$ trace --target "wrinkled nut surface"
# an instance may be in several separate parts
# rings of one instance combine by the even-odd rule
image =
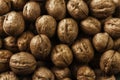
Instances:
[[[0,15],[3,15],[10,11],[11,8],[11,4],[10,0],[0,0]]]
[[[40,59],[46,59],[50,53],[51,49],[51,43],[49,39],[46,35],[42,34],[38,35],[37,35],[33,37],[30,43],[30,49],[32,53],[35,57],[35,58]]]
[[[7,72],[1,73],[0,76],[0,80],[19,80],[15,73],[11,71],[9,71]]]
[[[48,37],[52,37],[55,33],[57,24],[56,20],[51,16],[47,15],[43,15],[43,16],[37,18],[36,23],[36,28],[38,33],[40,34],[44,34],[48,36]]]
[[[67,67],[66,68],[58,68],[58,67],[53,67],[52,70],[57,80],[67,80],[67,79],[64,79],[64,78],[70,77],[71,75],[70,69]],[[69,80],[69,79],[68,80]]]
[[[83,31],[84,32],[89,35],[94,35],[100,32],[101,30],[101,25],[100,21],[95,18],[91,17],[86,18],[85,20],[81,21],[81,26],[80,26]]]
[[[96,34],[93,38],[93,44],[95,48],[98,52],[103,52],[113,48],[114,47],[114,43],[112,38],[110,37],[108,33],[100,33]]]
[[[114,0],[91,0],[90,5],[91,14],[95,17],[100,18],[105,18],[113,14],[115,10],[115,6],[116,7],[113,1]]]
[[[120,36],[120,19],[118,18],[112,18],[110,19],[105,22],[104,29],[105,33],[106,32],[114,38],[119,38]]]
[[[26,20],[30,21],[34,21],[40,16],[41,10],[39,3],[38,3],[34,1],[30,1],[26,3],[23,9],[23,15]]]
[[[20,51],[30,51],[30,42],[31,40],[34,36],[34,34],[29,31],[27,31],[23,33],[22,34],[18,39],[17,42],[18,47]]]
[[[15,10],[22,10],[24,6],[25,5],[27,0],[11,0],[12,5]]]
[[[109,51],[104,52],[102,56],[101,57],[100,62],[100,66],[101,70],[108,74],[116,74],[120,72],[120,53],[116,51],[112,50],[107,50]]]
[[[32,80],[55,80],[54,74],[47,68],[43,67],[41,67],[37,69],[33,75]]]
[[[71,18],[66,18],[62,20],[58,23],[58,27],[57,31],[58,37],[61,42],[70,44],[71,43],[77,38],[78,32],[78,26],[76,21]]]
[[[90,67],[86,66],[82,66],[81,68],[80,66],[77,72],[77,80],[95,80],[96,77],[94,72]]]
[[[47,0],[46,3],[46,5],[45,6],[47,11],[49,15],[53,16],[56,20],[60,20],[64,18],[66,14],[66,9],[65,0]]]
[[[87,63],[91,61],[92,58],[93,60],[94,55],[94,51],[91,43],[89,39],[87,38],[81,38],[81,39],[75,42],[72,46],[73,55],[74,55],[76,59],[80,62]]]
[[[69,13],[73,18],[78,19],[84,19],[88,16],[89,10],[87,4],[83,1],[85,0],[69,0],[67,4],[67,8]]]
[[[9,68],[9,62],[11,55],[12,57],[12,52],[11,52],[7,50],[0,50],[0,72],[3,72],[8,70]]]
[[[120,0],[0,0],[0,80],[117,80],[119,78],[120,68]],[[98,73],[94,72],[94,70],[99,69]]]
[[[110,75],[110,76],[104,74],[104,72],[99,69],[97,69],[96,71],[95,69],[96,79],[97,80],[116,80],[115,76],[114,75]]]
[[[4,38],[3,43],[5,44],[3,46],[7,49],[13,52],[18,52],[19,51],[18,48],[17,43],[17,39],[16,38],[12,36],[7,36],[9,37]]]
[[[58,67],[66,67],[70,65],[72,63],[73,59],[73,55],[71,50],[67,45],[63,44],[58,44],[60,45],[56,45],[53,49],[51,55],[51,59],[54,65]]]
[[[6,34],[13,36],[17,36],[21,34],[24,30],[25,26],[25,23],[23,18],[21,14],[17,12],[13,11],[9,13],[5,16],[5,18],[3,24],[3,30],[4,30]]]
[[[17,74],[21,75],[25,75],[30,74],[35,70],[36,66],[36,60],[35,59],[30,53],[26,52],[21,52],[17,53],[13,55],[12,56],[10,59],[10,63],[9,61],[10,67],[14,73],[15,72]]]

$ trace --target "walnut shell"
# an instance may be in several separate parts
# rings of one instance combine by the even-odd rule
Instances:
[[[70,65],[72,63],[73,59],[72,51],[71,50],[67,45],[63,44],[58,44],[60,45],[56,45],[53,49],[51,55],[52,62],[53,62],[55,66],[60,67],[66,67]]]
[[[88,16],[89,10],[87,4],[83,1],[85,0],[69,0],[67,4],[67,8],[69,13],[73,18],[78,19],[84,19]]]
[[[43,67],[38,68],[36,71],[35,71],[33,75],[32,80],[55,80],[54,74],[47,68]]]
[[[14,72],[10,71],[6,71],[8,72],[1,73],[0,76],[0,80],[19,80],[19,79]]]
[[[27,52],[20,52],[18,53],[17,53],[11,56],[13,57],[10,58],[10,62],[9,62],[11,70],[17,74],[22,75],[26,75],[30,74],[35,70],[36,66],[36,61],[34,57],[32,57],[34,56]]]
[[[41,10],[39,3],[34,1],[30,1],[26,3],[23,9],[23,15],[26,20],[30,21],[34,21],[40,16]]]
[[[37,18],[36,23],[36,28],[38,33],[40,34],[44,34],[48,36],[48,37],[52,37],[55,33],[57,24],[56,20],[51,16],[47,15],[43,15],[43,16]]]
[[[116,7],[113,1],[114,0],[91,0],[90,5],[91,14],[95,17],[98,18],[103,19],[101,18],[105,18],[113,14],[115,10]]]
[[[96,77],[94,72],[90,67],[86,66],[82,66],[81,68],[80,66],[77,72],[77,80],[95,80]]]
[[[25,23],[23,18],[21,14],[17,12],[13,11],[9,13],[5,16],[5,18],[3,24],[3,30],[4,30],[6,34],[13,36],[17,36],[21,34],[24,30],[25,26]]]
[[[95,48],[98,52],[103,52],[113,48],[114,44],[113,40],[109,34],[107,33],[97,33],[93,38],[93,44]]]
[[[108,33],[108,34],[114,38],[119,38],[120,36],[120,18],[110,18],[112,19],[108,19],[105,23],[104,27],[104,31]]]
[[[73,41],[77,38],[78,32],[78,27],[77,23],[74,19],[70,18],[66,18],[62,20],[58,23],[58,25],[57,32],[59,40],[64,43],[71,44],[73,42],[75,42]]]
[[[91,43],[89,39],[87,38],[81,38],[81,39],[75,42],[72,46],[73,55],[74,55],[76,59],[80,62],[87,63],[91,61],[93,59],[94,55],[94,51]]]
[[[112,50],[107,50],[109,51],[104,52],[102,56],[101,57],[100,62],[100,66],[101,70],[105,72],[107,74],[116,74],[120,72],[120,53],[116,51]]]
[[[53,16],[56,20],[60,20],[64,18],[66,14],[66,7],[65,0],[47,0],[46,3],[46,5],[45,6],[47,11],[49,15]]]
[[[11,8],[11,0],[0,0],[0,15],[3,15],[9,12]]]
[[[51,43],[49,39],[46,35],[42,34],[38,35],[37,35],[33,37],[30,43],[30,49],[32,53],[35,57],[36,59],[40,59],[44,60],[47,59],[47,58],[50,53],[51,49]]]
[[[13,54],[11,51],[7,50],[0,50],[0,72],[4,72],[8,70],[9,70],[9,64],[10,58]]]

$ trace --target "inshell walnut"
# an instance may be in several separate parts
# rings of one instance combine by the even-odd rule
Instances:
[[[47,0],[46,3],[46,5],[45,6],[47,11],[49,15],[53,16],[56,20],[60,20],[64,18],[66,14],[66,7],[65,0]]]
[[[41,67],[39,68],[35,71],[33,75],[32,80],[55,80],[54,74],[51,72],[52,71],[45,67]]]
[[[40,16],[41,10],[39,3],[38,3],[34,1],[30,1],[26,3],[23,9],[23,15],[26,20],[30,21],[34,21]]]
[[[113,14],[115,10],[115,6],[116,7],[113,1],[114,0],[91,0],[90,5],[91,14],[95,17],[103,19],[101,18],[105,18]]]
[[[5,18],[3,24],[3,30],[4,30],[6,34],[13,36],[17,36],[21,34],[24,30],[25,26],[25,23],[23,18],[21,14],[17,12],[13,11],[9,13],[5,16]]]
[[[13,52],[18,52],[19,50],[17,44],[17,38],[16,38],[12,36],[7,36],[9,37],[4,38],[3,43],[4,48],[5,48]]]
[[[52,37],[55,33],[57,24],[56,20],[51,16],[49,15],[44,15],[42,16],[37,18],[36,23],[36,28],[38,33],[40,34],[44,34],[48,36],[48,37]]]
[[[93,38],[93,44],[95,48],[98,52],[103,52],[107,50],[112,49],[114,45],[113,39],[110,37],[108,33],[100,33],[96,34]]]
[[[108,74],[116,74],[120,72],[120,53],[116,51],[112,50],[107,50],[109,51],[104,52],[102,56],[101,57],[100,62],[100,66],[101,70]]]
[[[87,18],[82,21],[81,22],[81,26],[80,26],[83,32],[84,32],[89,35],[94,35],[100,32],[101,30],[101,24],[99,20],[95,18],[91,17],[89,17]]]
[[[84,19],[88,16],[89,10],[87,4],[83,1],[85,0],[69,0],[67,4],[67,8],[69,13],[73,18],[78,19]]]
[[[19,79],[15,73],[11,71],[6,71],[8,72],[1,73],[0,76],[0,80],[19,80]]]
[[[81,38],[81,39],[75,42],[72,46],[73,55],[74,55],[76,59],[80,62],[87,63],[91,61],[93,59],[94,55],[94,51],[91,43],[89,39],[87,38]]]
[[[58,27],[57,31],[58,37],[61,42],[70,44],[77,38],[78,32],[78,27],[77,23],[74,19],[70,18],[66,18],[62,20],[58,23]]]
[[[57,80],[63,80],[63,79],[71,76],[71,73],[69,68],[68,67],[64,68],[53,67],[52,70]]]
[[[114,38],[119,38],[120,36],[120,18],[110,18],[112,19],[108,19],[105,23],[104,27],[104,31],[108,33],[108,34]]]
[[[13,54],[11,51],[7,50],[0,50],[0,72],[3,72],[8,70],[9,68],[9,62],[10,58]]]
[[[23,33],[22,34],[18,39],[17,42],[18,47],[20,51],[30,51],[30,42],[31,40],[34,36],[34,34],[29,31],[27,31]]]
[[[77,72],[77,80],[95,80],[96,77],[94,72],[90,67],[86,66],[82,66],[81,68],[80,66]]]
[[[11,56],[13,57],[10,58],[10,62],[9,62],[11,70],[17,74],[22,75],[26,75],[30,74],[35,70],[36,66],[36,61],[34,57],[32,57],[34,56],[27,52],[20,52],[18,53],[17,53]]]
[[[5,14],[9,12],[11,8],[11,0],[0,0],[0,16]]]
[[[51,55],[52,62],[53,62],[55,66],[60,67],[66,67],[70,65],[72,63],[73,57],[71,49],[66,45],[64,44],[58,44],[60,45],[56,45],[53,49]]]
[[[50,53],[51,49],[51,43],[49,39],[46,35],[42,34],[38,35],[37,35],[33,37],[30,43],[30,49],[32,53],[35,57],[37,59],[42,59],[43,60],[47,58]]]

